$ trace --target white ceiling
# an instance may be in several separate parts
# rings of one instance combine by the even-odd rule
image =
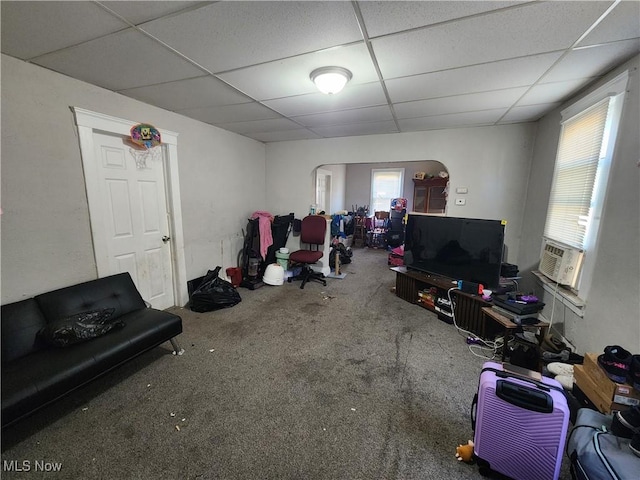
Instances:
[[[640,4],[639,0],[610,1],[328,1],[255,1],[194,2],[184,1],[17,2],[1,1],[1,52],[119,93],[264,142],[417,131],[464,126],[505,124],[536,120],[603,74],[640,52]],[[334,65],[349,69],[354,77],[340,94],[329,96],[317,92],[308,75],[315,68]]]

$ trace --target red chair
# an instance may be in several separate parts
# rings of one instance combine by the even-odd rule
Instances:
[[[291,253],[289,257],[290,264],[297,265],[302,265],[302,272],[295,277],[288,277],[289,284],[293,280],[302,279],[301,289],[303,289],[306,283],[311,280],[319,282],[326,286],[326,282],[322,273],[314,271],[310,266],[321,259],[324,252],[320,250],[320,246],[324,244],[327,225],[327,221],[323,216],[315,215],[310,215],[302,219],[300,235],[301,249]],[[309,249],[302,249],[302,244],[307,244]]]

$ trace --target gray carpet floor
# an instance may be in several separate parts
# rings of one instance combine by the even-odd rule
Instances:
[[[474,479],[481,478],[477,466],[456,461],[455,448],[473,437],[469,412],[484,359],[471,353],[462,335],[427,310],[399,299],[392,291],[396,277],[387,265],[387,251],[355,248],[352,263],[344,266],[345,279],[327,279],[327,287],[312,282],[301,290],[297,282],[253,290],[239,289],[243,301],[232,308],[197,314],[185,308],[171,309],[182,316],[184,332],[178,339],[186,354],[175,357],[168,342],[2,432],[4,478],[111,479]],[[30,472],[9,472],[4,461],[29,461]],[[36,461],[60,464],[60,472],[35,472]],[[570,479],[565,459],[561,479]]]

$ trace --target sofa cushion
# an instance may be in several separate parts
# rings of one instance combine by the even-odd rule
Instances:
[[[49,345],[56,347],[68,347],[75,344],[94,339],[103,335],[115,328],[121,328],[125,325],[120,319],[113,319],[114,308],[105,308],[107,309],[96,310],[79,313],[57,321],[51,322],[41,329],[38,333],[39,338]]]
[[[37,351],[44,347],[36,338],[37,332],[46,325],[45,319],[36,301],[32,298],[25,300],[1,306],[1,325],[2,333],[1,338],[2,354],[1,358],[3,364]]]
[[[129,273],[123,273],[101,278],[39,295],[35,297],[48,323],[49,322],[68,317],[75,314],[92,310],[107,308],[114,308],[114,319],[135,310],[144,309],[146,305],[134,284]]]
[[[126,314],[119,319],[125,323],[124,328],[111,331],[109,334],[77,347],[94,347],[91,352],[100,368],[109,368],[115,364],[119,364],[176,336],[182,332],[182,322],[180,317],[170,313],[150,308],[146,308]]]

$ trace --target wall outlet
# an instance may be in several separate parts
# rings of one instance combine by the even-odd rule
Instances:
[[[455,200],[455,204],[458,205],[462,206],[466,204],[466,199],[462,198],[456,198]]]
[[[467,194],[468,192],[468,188],[466,187],[457,187],[456,189],[456,193],[461,194]]]

